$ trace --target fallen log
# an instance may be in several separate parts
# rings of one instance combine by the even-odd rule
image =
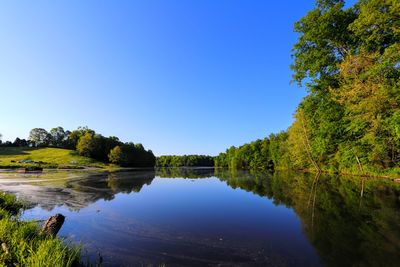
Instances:
[[[65,220],[65,216],[64,216],[61,214],[56,214],[56,215],[49,217],[45,223],[42,229],[42,234],[44,234],[50,236],[55,237],[61,228]]]
[[[30,167],[26,167],[17,169],[17,172],[20,173],[39,173],[43,172],[43,168],[42,167],[32,166]]]

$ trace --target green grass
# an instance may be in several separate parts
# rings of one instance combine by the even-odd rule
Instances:
[[[105,164],[89,158],[78,155],[76,151],[72,150],[57,148],[43,148],[11,147],[2,147],[0,150],[0,167],[21,167],[34,165],[36,164],[19,163],[20,160],[29,160],[45,162],[40,165],[46,168],[75,168],[80,166],[91,167],[105,167]],[[77,162],[74,164],[70,162]]]
[[[17,215],[13,215],[15,210],[20,210],[22,204],[17,201],[13,195],[0,193],[0,213],[1,217],[0,222],[0,266],[72,266],[79,265],[80,257],[80,247],[65,243],[63,239],[50,237],[41,234],[38,224],[33,221],[19,221]]]

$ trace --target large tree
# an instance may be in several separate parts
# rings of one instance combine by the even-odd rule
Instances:
[[[298,42],[294,47],[294,62],[292,66],[295,80],[300,83],[305,80],[309,93],[300,106],[303,119],[308,122],[311,156],[329,168],[333,166],[340,169],[358,167],[362,170],[362,164],[375,168],[382,168],[398,164],[400,150],[397,133],[400,114],[400,71],[400,2],[396,0],[363,0],[348,8],[344,9],[344,1],[334,0],[318,0],[315,8],[295,24],[295,30],[300,34]],[[289,134],[289,140],[297,140],[300,134],[292,130]],[[301,149],[290,151],[300,159]]]
[[[63,127],[58,126],[60,127],[52,128],[50,131],[51,141],[51,145],[54,146],[59,147],[63,147],[64,144],[66,139],[69,137],[63,128]]]
[[[51,138],[49,134],[45,129],[41,128],[35,128],[31,130],[29,136],[29,140],[35,147],[45,146],[49,145],[50,140]]]
[[[108,158],[111,163],[119,164],[121,163],[123,159],[123,155],[122,150],[120,146],[115,146],[112,150],[111,148],[109,155],[108,153]]]
[[[400,166],[400,0],[360,0],[352,6],[346,8],[344,0],[317,0],[315,7],[295,24],[295,30],[299,35],[298,40],[293,49],[293,81],[306,86],[308,94],[301,102],[295,114],[295,121],[286,132],[269,136],[269,156],[273,162],[275,168],[312,168],[343,172],[381,172],[382,169]],[[216,158],[216,164],[233,168],[249,166],[249,158],[259,159],[260,154],[255,141],[252,146],[245,145],[238,148],[232,147]]]
[[[357,41],[355,37],[350,33],[349,26],[357,17],[357,8],[355,7],[344,9],[344,1],[340,0],[318,0],[315,8],[309,12],[295,24],[295,31],[299,33],[298,42],[294,45],[293,52],[294,63],[290,66],[294,72],[293,79],[299,83],[306,79],[312,86],[307,87],[311,90],[321,90],[325,91],[330,87],[337,86],[338,64],[345,57],[355,49]]]
[[[83,156],[90,157],[92,153],[93,149],[94,141],[93,135],[91,133],[87,132],[82,136],[80,137],[76,147],[77,152],[81,155]]]

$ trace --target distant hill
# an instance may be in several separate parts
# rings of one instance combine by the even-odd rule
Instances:
[[[92,167],[104,167],[107,166],[103,163],[90,158],[78,155],[76,151],[67,149],[57,148],[40,148],[18,147],[0,147],[0,168],[6,168],[19,167],[33,165],[40,165],[46,168],[69,168]]]

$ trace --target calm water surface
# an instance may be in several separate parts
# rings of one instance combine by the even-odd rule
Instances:
[[[19,198],[31,203],[23,215],[24,219],[41,220],[60,212],[67,218],[59,234],[76,242],[83,241],[86,259],[94,263],[102,260],[103,266],[332,266],[400,266],[400,187],[390,180],[331,176],[316,177],[311,175],[282,173],[269,174],[265,173],[232,172],[209,169],[165,169],[157,171],[91,172],[86,171],[51,171],[38,175],[23,175],[12,173],[0,173],[0,190],[16,193]]]

